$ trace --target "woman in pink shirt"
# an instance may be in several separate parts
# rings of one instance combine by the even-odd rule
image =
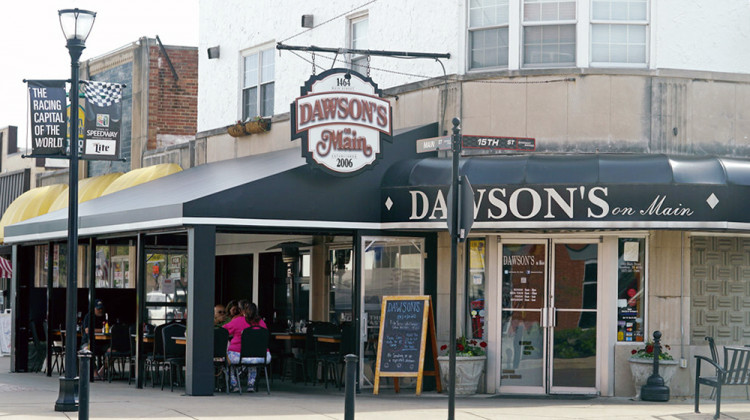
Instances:
[[[230,364],[240,364],[241,339],[242,331],[247,328],[267,328],[265,323],[258,314],[257,306],[244,299],[237,303],[240,311],[243,316],[236,317],[222,327],[228,330],[230,337],[227,353]],[[256,375],[256,369],[251,367],[248,371],[248,377],[247,382],[248,392],[253,392]],[[239,383],[235,369],[230,369],[230,379],[232,391],[239,391]],[[257,358],[258,360],[253,359],[246,361],[250,363],[263,362],[263,358]],[[270,353],[267,353],[265,362],[270,363]]]

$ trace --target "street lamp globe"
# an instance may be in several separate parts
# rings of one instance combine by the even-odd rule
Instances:
[[[58,11],[60,24],[65,37],[68,41],[77,41],[84,44],[93,26],[93,24],[97,13],[90,11],[76,8],[74,9],[64,9]]]

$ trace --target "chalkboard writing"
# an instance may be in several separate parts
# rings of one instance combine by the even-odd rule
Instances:
[[[385,302],[385,316],[383,322],[383,329],[381,333],[382,347],[382,357],[380,367],[381,372],[405,372],[418,373],[420,366],[420,357],[422,353],[423,345],[425,300],[397,300]]]
[[[378,395],[381,377],[393,377],[394,390],[399,393],[399,377],[416,377],[416,394],[420,396],[423,376],[435,376],[438,393],[442,388],[438,368],[435,326],[432,311],[430,296],[384,296],[381,309],[378,348],[373,393]],[[435,370],[425,371],[424,366],[426,350],[426,344],[430,345],[432,361]]]

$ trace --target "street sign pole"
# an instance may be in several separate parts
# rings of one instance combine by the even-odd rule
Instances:
[[[452,191],[455,191],[452,195],[450,204],[452,211],[451,217],[449,221],[451,227],[450,231],[451,243],[451,267],[450,290],[450,317],[449,350],[449,397],[448,420],[454,420],[455,416],[455,389],[456,367],[456,342],[457,294],[458,244],[460,236],[459,227],[459,160],[461,152],[461,147],[460,120],[454,117],[452,121],[453,126],[452,131]]]

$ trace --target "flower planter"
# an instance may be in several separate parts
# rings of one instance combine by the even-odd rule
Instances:
[[[262,133],[268,131],[270,125],[270,121],[266,119],[260,119],[256,120],[247,121],[244,125],[245,131],[249,134],[255,134]]]
[[[227,127],[227,131],[230,136],[235,137],[239,137],[243,136],[247,134],[244,124],[238,123],[237,124],[231,125]]]
[[[647,380],[653,372],[653,359],[646,359],[630,358],[629,362],[635,388],[635,395],[634,400],[640,400],[641,387],[646,384]],[[674,360],[659,360],[659,373],[664,381],[665,386],[669,387],[670,382],[677,369],[678,362]]]
[[[484,370],[486,356],[474,356],[460,357],[456,356],[456,384],[455,391],[456,395],[470,395],[476,393],[481,376]],[[442,384],[446,389],[449,385],[449,356],[439,356],[438,359]]]

